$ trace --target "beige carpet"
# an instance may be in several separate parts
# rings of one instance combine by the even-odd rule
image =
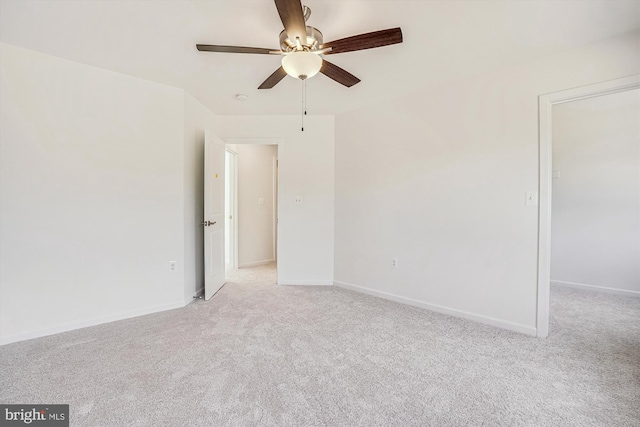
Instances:
[[[185,308],[0,347],[0,403],[70,403],[73,426],[419,426],[640,426],[640,299],[563,289],[552,289],[551,336],[545,341],[331,287],[276,287],[274,272],[268,266],[232,274],[230,282],[209,302],[199,301]]]

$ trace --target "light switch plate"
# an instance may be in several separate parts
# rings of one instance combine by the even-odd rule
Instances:
[[[534,206],[538,205],[538,192],[536,191],[527,191],[526,194],[526,205],[529,205]]]

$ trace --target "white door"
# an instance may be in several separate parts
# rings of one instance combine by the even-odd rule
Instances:
[[[209,300],[225,283],[224,225],[224,206],[225,146],[222,140],[207,130],[205,136],[204,187],[204,220],[203,224],[204,232],[205,284],[205,300]]]

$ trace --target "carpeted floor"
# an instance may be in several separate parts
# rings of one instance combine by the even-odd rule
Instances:
[[[551,336],[545,341],[331,287],[306,287],[276,286],[273,268],[262,267],[233,274],[229,283],[209,302],[199,301],[184,308],[0,347],[0,403],[70,403],[73,426],[439,426],[640,426],[640,299],[558,288],[552,290]]]

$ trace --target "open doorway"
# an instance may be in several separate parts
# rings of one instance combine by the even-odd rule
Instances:
[[[640,89],[625,91],[561,104],[553,108],[552,186],[551,285],[572,286],[640,294]]]
[[[253,277],[259,277],[261,282],[275,283],[277,279],[278,199],[278,146],[274,144],[227,144],[225,157],[226,165],[226,180],[225,213],[227,220],[225,232],[225,257],[228,276],[245,282]]]
[[[614,303],[627,304],[626,298],[640,297],[640,77],[633,77],[543,96],[540,100],[540,225],[538,301],[538,336],[546,337],[549,332],[549,315],[559,315],[564,311],[573,311],[569,321],[581,325],[598,323],[594,319],[612,307]],[[616,315],[615,310],[603,318],[610,318]]]

